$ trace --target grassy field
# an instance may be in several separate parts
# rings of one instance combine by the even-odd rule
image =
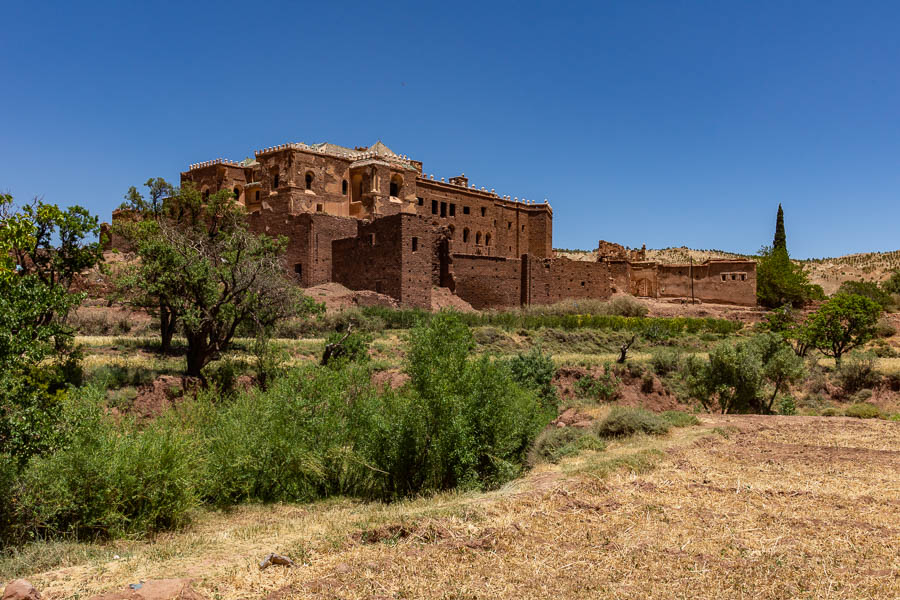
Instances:
[[[217,600],[248,598],[340,598],[900,598],[900,425],[886,421],[801,417],[703,416],[701,425],[674,430],[664,437],[639,436],[611,443],[603,453],[585,451],[556,465],[546,465],[492,493],[448,494],[385,505],[338,500],[306,505],[250,505],[225,513],[205,510],[188,530],[161,535],[152,540],[86,544],[50,543],[27,547],[0,562],[0,579],[26,575],[47,599],[80,598],[154,578],[192,577],[199,592]],[[257,564],[270,551],[289,555],[301,566],[260,571]]]

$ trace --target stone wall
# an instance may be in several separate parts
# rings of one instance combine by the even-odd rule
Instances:
[[[691,297],[691,272],[693,269],[693,294],[695,298],[707,302],[752,306],[756,304],[756,262],[747,260],[712,260],[692,267],[688,265],[658,265],[659,297]]]
[[[546,259],[526,255],[522,257],[524,290],[523,299],[525,304],[551,304],[567,299],[605,299],[611,296],[611,284],[609,274],[609,267],[607,263],[581,261],[574,261],[566,258]]]

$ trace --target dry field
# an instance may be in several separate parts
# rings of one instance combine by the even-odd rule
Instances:
[[[610,445],[604,453],[585,452],[556,466],[543,466],[501,490],[486,494],[452,494],[389,505],[337,500],[310,505],[249,506],[227,513],[202,512],[193,528],[147,541],[118,542],[107,545],[42,544],[0,564],[0,580],[25,574],[48,600],[81,598],[153,578],[193,577],[195,589],[210,599],[267,598],[585,598],[900,598],[900,424],[887,421],[810,417],[703,416],[703,425],[676,430],[662,438],[638,437]],[[303,566],[260,570],[256,565],[270,551],[289,555]]]

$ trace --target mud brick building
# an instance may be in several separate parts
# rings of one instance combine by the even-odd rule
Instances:
[[[666,265],[646,261],[643,251],[629,251],[619,245],[600,241],[596,262],[578,261],[554,257],[552,242],[552,210],[550,204],[524,201],[471,185],[465,175],[445,179],[424,175],[421,162],[396,154],[379,141],[370,147],[347,148],[329,143],[314,144],[290,143],[257,151],[253,159],[237,162],[221,159],[192,165],[181,176],[182,185],[191,181],[205,196],[227,188],[248,209],[252,230],[289,238],[286,261],[304,287],[334,281],[356,290],[371,290],[395,297],[403,306],[430,308],[433,286],[447,287],[477,309],[551,303],[570,298],[607,298],[618,291],[646,297],[691,297],[710,302],[754,305],[757,299],[754,261],[714,260],[698,265]]]

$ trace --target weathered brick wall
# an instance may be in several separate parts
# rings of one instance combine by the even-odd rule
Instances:
[[[756,265],[755,261],[724,260],[709,262],[693,266],[694,297],[707,302],[752,306],[756,304]],[[691,297],[691,265],[658,265],[659,296],[664,297]]]
[[[505,258],[458,254],[453,254],[453,276],[456,287],[455,293],[477,309],[512,307],[521,305],[521,260]]]
[[[437,226],[442,226],[452,230],[451,252],[461,254],[515,258],[527,253],[532,253],[541,256],[552,256],[552,216],[548,205],[530,205],[505,200],[489,192],[463,187],[466,182],[465,178],[450,178],[460,184],[434,181],[422,177],[417,180],[417,197],[423,201],[415,206],[417,214],[424,216]]]
[[[371,290],[392,296],[405,306],[431,308],[431,292],[432,234],[425,220],[413,215],[397,214],[370,222],[357,221],[358,227],[356,237],[332,241],[332,280],[355,290]]]
[[[248,215],[249,224],[252,231],[273,236],[286,236],[288,240],[284,261],[288,271],[297,275],[300,283],[304,288],[332,281],[332,241],[357,235],[357,219],[344,218],[321,214],[305,214],[295,215],[278,213],[268,208]]]
[[[634,262],[630,264],[630,280],[628,292],[632,295],[640,297],[658,297],[658,264],[653,262],[647,263]]]
[[[565,258],[549,259],[525,255],[522,259],[525,275],[523,279],[525,287],[524,300],[529,304],[551,304],[567,299],[606,299],[612,294],[609,276],[609,264],[601,262],[575,261]]]

